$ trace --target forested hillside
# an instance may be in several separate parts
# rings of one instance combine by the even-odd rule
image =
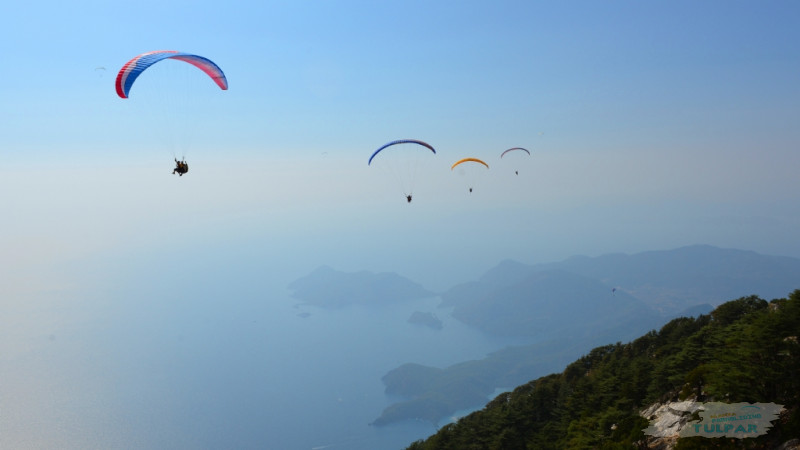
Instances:
[[[788,440],[800,437],[800,343],[800,289],[785,298],[768,302],[755,296],[741,298],[720,305],[708,315],[672,320],[657,332],[653,331],[627,344],[619,343],[596,348],[567,367],[562,373],[545,376],[497,397],[483,409],[444,427],[426,440],[413,443],[408,449],[513,449],[648,448],[655,445],[655,439],[642,433],[650,422],[639,413],[653,403],[686,399],[723,402],[766,402],[784,405],[785,409],[768,434],[753,438],[737,439],[693,437],[677,439],[676,449],[707,448],[775,448]]]

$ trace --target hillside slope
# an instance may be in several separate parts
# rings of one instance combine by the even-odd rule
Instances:
[[[674,319],[657,332],[653,331],[627,344],[620,343],[598,347],[571,364],[561,373],[539,378],[495,398],[485,408],[444,427],[426,440],[415,442],[408,448],[414,450],[449,449],[498,449],[663,448],[776,448],[790,439],[800,438],[800,343],[800,290],[796,290],[786,298],[767,302],[755,296],[745,297],[722,304],[708,315]],[[641,415],[643,410],[654,403],[680,399],[731,402],[764,402],[784,405],[785,409],[768,433],[759,437],[743,439],[677,438],[666,444],[659,438],[643,435],[649,421]]]

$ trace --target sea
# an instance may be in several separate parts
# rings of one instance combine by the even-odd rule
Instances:
[[[132,406],[130,430],[150,448],[178,445],[199,448],[349,449],[399,449],[428,436],[453,417],[438,424],[414,420],[377,428],[371,424],[386,407],[404,399],[385,395],[381,377],[399,365],[411,362],[442,368],[463,361],[482,358],[490,352],[511,344],[508,340],[492,338],[451,318],[448,310],[438,308],[438,296],[388,305],[353,305],[333,310],[300,304],[277,286],[274,292],[247,303],[248,307],[234,307],[234,299],[207,300],[197,307],[163,308],[156,319],[147,311],[118,326],[116,343],[126,343],[127,366],[120,371],[130,376],[126,384],[129,397],[124,402]],[[413,311],[432,312],[444,323],[441,330],[407,322]]]
[[[0,368],[5,387],[1,387],[0,442],[4,448],[118,449],[350,449],[401,449],[436,432],[437,428],[470,411],[460,411],[436,424],[412,420],[380,427],[370,425],[387,406],[404,399],[387,395],[381,378],[390,370],[409,362],[443,368],[456,363],[482,358],[492,351],[524,342],[488,336],[451,318],[449,309],[439,308],[439,296],[387,304],[356,304],[339,308],[321,308],[300,303],[286,287],[296,278],[249,271],[218,261],[196,261],[191,267],[171,270],[168,264],[105,268],[107,273],[123,273],[125,277],[58,292],[35,306],[6,307],[6,324],[19,323],[18,328],[5,328],[7,342],[22,344],[6,348]],[[407,322],[414,311],[431,312],[443,322],[440,330]]]

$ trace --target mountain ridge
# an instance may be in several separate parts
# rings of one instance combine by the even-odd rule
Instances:
[[[505,259],[476,280],[459,284],[442,294],[442,306],[453,307],[451,315],[461,321],[491,334],[548,338],[547,345],[535,344],[495,352],[482,359],[423,374],[416,372],[413,376],[431,376],[437,380],[416,380],[415,384],[431,388],[405,394],[407,398],[385,409],[374,423],[385,424],[421,416],[435,423],[459,409],[469,409],[465,404],[511,382],[542,376],[596,345],[633,339],[649,330],[657,329],[676,316],[694,317],[710,311],[724,292],[735,292],[737,298],[755,294],[776,299],[775,290],[786,287],[784,294],[800,283],[800,259],[764,256],[757,253],[698,245],[631,255],[617,253],[594,258],[578,256],[556,263],[529,265]],[[665,259],[679,265],[691,259],[696,262],[691,270],[677,270],[681,277],[662,273],[660,284],[648,286],[657,296],[640,295],[648,285],[617,285],[611,269],[623,267],[622,273],[635,272],[631,267],[644,264],[638,258],[644,258],[646,266],[663,265]],[[709,275],[703,275],[703,267],[710,268],[707,273],[717,274],[749,272],[756,282],[740,285],[732,290],[727,287],[709,291],[700,288],[708,283]],[[401,371],[384,380],[388,392],[392,391],[391,383],[402,375]],[[656,307],[666,299],[672,301],[672,307],[657,312]],[[716,267],[714,262],[731,256],[737,261]],[[699,276],[701,287],[692,286],[690,280]],[[671,289],[667,283],[673,279],[678,279],[678,286]],[[780,276],[771,276],[769,270],[779,267]],[[630,310],[618,308],[618,303],[629,306]],[[778,289],[768,284],[780,280]],[[764,274],[765,281],[758,280],[758,274]],[[438,386],[446,386],[446,390],[437,391]],[[694,276],[686,282],[686,274]],[[737,269],[726,272],[730,266]]]
[[[641,448],[665,450],[676,448],[737,448],[782,449],[797,448],[800,435],[800,380],[796,375],[800,369],[800,348],[797,335],[800,328],[800,289],[785,297],[768,302],[756,296],[744,297],[721,304],[709,314],[691,318],[678,318],[625,344],[619,342],[596,347],[568,365],[562,372],[539,377],[493,399],[484,408],[443,427],[434,435],[411,444],[408,450],[426,450],[518,448],[560,449],[565,448]],[[717,425],[717,434],[689,437],[678,436],[692,413],[683,414],[680,424],[671,419],[669,428],[651,421],[659,418],[652,412],[684,401],[734,403],[773,403],[784,407],[777,419],[760,435],[742,435],[737,439],[708,439],[721,436]]]
[[[714,306],[728,299],[751,295],[760,295],[767,298],[775,298],[793,289],[800,278],[800,259],[790,257],[765,255],[749,250],[725,249],[708,245],[698,244],[667,250],[655,250],[631,254],[611,253],[593,257],[577,255],[558,262],[527,264],[508,259],[487,270],[478,280],[458,284],[441,294],[443,306],[459,307],[485,298],[501,287],[517,284],[533,274],[547,270],[557,269],[594,279],[608,287],[608,291],[623,292],[644,302],[665,317],[701,303],[708,303]]]

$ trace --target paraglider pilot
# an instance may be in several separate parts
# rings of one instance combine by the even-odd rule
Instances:
[[[408,204],[409,203],[412,201],[412,194],[411,196],[410,194],[406,196]]]
[[[172,173],[173,174],[178,173],[180,177],[181,176],[186,173],[188,172],[188,164],[184,161],[178,161],[176,157],[175,160],[176,166]]]

